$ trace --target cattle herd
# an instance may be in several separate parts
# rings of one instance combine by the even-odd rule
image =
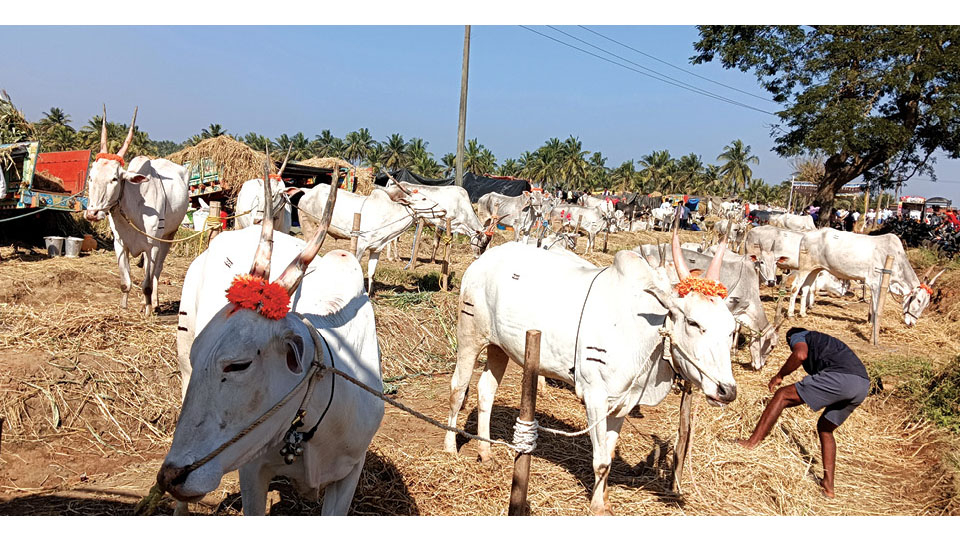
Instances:
[[[290,235],[290,194],[280,178],[265,171],[264,178],[249,180],[238,193],[236,230],[220,233],[189,267],[180,296],[177,347],[183,387],[182,406],[173,440],[156,480],[180,502],[179,511],[217,487],[224,474],[238,469],[244,514],[264,514],[269,481],[278,474],[290,478],[302,493],[314,497],[324,488],[323,514],[345,514],[350,506],[368,447],[384,416],[384,403],[352,381],[377,389],[382,387],[376,323],[370,297],[379,254],[420,218],[468,237],[475,257],[461,279],[458,308],[456,366],[450,385],[448,427],[455,428],[477,360],[484,350],[489,354],[478,383],[478,435],[489,438],[492,403],[508,360],[523,364],[525,331],[542,331],[540,374],[569,384],[584,404],[596,478],[590,506],[594,514],[609,511],[607,478],[624,417],[638,404],[653,406],[665,399],[677,375],[703,391],[708,403],[719,406],[732,402],[738,393],[731,366],[731,349],[744,339],[754,369],[763,367],[777,342],[781,316],[770,322],[760,301],[761,286],[774,285],[787,274],[794,280],[787,315],[792,317],[798,296],[803,317],[818,293],[844,295],[856,281],[872,291],[869,317],[876,317],[884,260],[893,255],[889,291],[903,296],[903,322],[913,326],[929,303],[936,276],[919,278],[908,263],[900,238],[891,234],[871,236],[814,227],[809,217],[784,214],[771,217],[768,225],[749,227],[741,210],[727,202],[718,209],[717,244],[680,244],[675,228],[670,244],[642,245],[616,253],[610,267],[597,267],[572,251],[578,234],[587,236],[585,252],[592,250],[597,234],[657,226],[668,229],[675,216],[672,208],[638,208],[587,195],[571,204],[537,188],[514,198],[492,192],[480,198],[476,212],[463,188],[423,186],[393,182],[365,197],[321,184],[307,191],[297,204],[304,241]],[[129,257],[144,253],[143,309],[152,314],[163,261],[188,207],[187,170],[171,161],[136,157],[125,170],[124,156],[133,135],[133,126],[118,154],[108,154],[105,122],[99,152],[91,169],[88,220],[110,219],[121,277],[121,306],[126,307],[130,286]],[[335,249],[316,257],[327,234],[339,239],[357,237],[355,253]],[[499,225],[513,227],[513,241],[486,249]],[[456,453],[455,433],[448,430],[443,448]],[[369,251],[366,282],[358,260]],[[480,442],[479,455],[489,459],[490,443]],[[353,215],[361,214],[359,232],[354,229]]]

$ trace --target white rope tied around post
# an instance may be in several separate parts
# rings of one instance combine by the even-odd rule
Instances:
[[[536,420],[528,421],[517,418],[514,428],[513,443],[514,448],[518,453],[525,454],[531,454],[537,447],[538,430],[542,429]]]

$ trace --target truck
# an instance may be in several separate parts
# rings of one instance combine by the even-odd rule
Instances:
[[[88,199],[85,194],[86,183],[92,152],[88,150],[40,153],[40,141],[27,141],[0,145],[0,213],[7,215],[21,214],[32,209],[47,209],[65,211],[81,211],[87,207]]]

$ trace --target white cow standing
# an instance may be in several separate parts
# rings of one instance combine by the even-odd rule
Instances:
[[[480,197],[477,204],[477,212],[480,222],[485,226],[491,225],[495,218],[497,223],[512,227],[514,231],[514,240],[520,240],[522,236],[529,236],[530,231],[536,222],[549,215],[551,210],[559,203],[558,199],[539,189],[535,189],[519,196],[513,197],[494,192],[487,193]]]
[[[611,226],[611,219],[607,218],[598,208],[591,208],[579,205],[559,204],[549,214],[550,219],[559,219],[561,223],[561,230],[568,226],[571,231],[575,230],[579,223],[581,233],[586,234],[588,241],[583,253],[592,252],[597,234]]]
[[[234,228],[241,229],[260,223],[263,219],[265,208],[263,199],[264,195],[264,186],[261,177],[244,182],[238,193],[236,202]],[[286,198],[298,192],[300,188],[288,187],[283,183],[280,175],[270,175],[274,229],[287,235],[292,225],[292,210]]]
[[[165,159],[151,159],[141,156],[135,157],[124,171],[124,156],[133,138],[136,119],[136,109],[126,139],[117,154],[109,154],[105,106],[102,123],[100,151],[90,169],[88,206],[84,214],[86,221],[99,221],[108,216],[113,238],[121,278],[121,307],[126,309],[131,286],[130,259],[144,253],[144,278],[142,285],[144,313],[150,315],[159,304],[158,285],[165,258],[189,205],[188,190],[188,172],[186,168]]]
[[[785,213],[771,216],[769,220],[769,225],[775,226],[781,228],[794,231],[803,232],[817,229],[811,215],[803,215],[787,214]]]
[[[427,220],[436,228],[445,227],[447,217],[451,220],[452,233],[468,236],[476,258],[483,253],[489,243],[492,236],[487,234],[471,204],[468,192],[464,188],[457,186],[430,186],[413,184],[406,182],[394,182],[392,177],[389,185],[400,185],[404,191],[413,194],[418,193],[437,204],[439,210],[444,211],[443,215],[431,213],[426,216]]]
[[[577,395],[584,402],[592,447],[595,482],[590,508],[595,515],[611,511],[607,503],[607,480],[618,437],[625,415],[637,404],[655,406],[668,395],[675,371],[703,390],[709,403],[717,405],[732,402],[737,392],[731,369],[730,348],[735,322],[721,298],[690,291],[683,299],[670,291],[670,286],[637,252],[619,251],[610,267],[599,269],[579,258],[512,242],[488,250],[464,272],[459,301],[457,366],[452,377],[448,426],[455,427],[478,356],[487,346],[488,358],[478,384],[478,435],[488,438],[493,399],[510,358],[519,365],[523,362],[526,330],[541,330],[540,374],[573,385]],[[673,365],[664,359],[661,329],[671,335]],[[457,452],[455,434],[447,432],[444,447],[447,452]],[[479,455],[484,462],[490,459],[490,444],[480,442]],[[720,259],[706,273],[708,280],[718,277]],[[682,277],[690,277],[685,265],[680,270]]]
[[[375,189],[368,197],[342,190],[338,197],[338,203],[333,211],[332,221],[327,233],[337,239],[350,239],[353,226],[353,217],[355,213],[361,214],[360,230],[355,256],[359,260],[366,251],[370,251],[367,268],[368,292],[372,292],[373,278],[381,251],[391,242],[409,228],[418,217],[442,217],[444,213],[437,204],[420,193],[405,193],[395,185],[385,189]],[[330,185],[320,184],[310,190],[299,200],[300,220],[304,237],[311,237],[320,225],[314,216],[320,216],[324,202],[329,194]]]
[[[890,292],[903,296],[902,308],[906,326],[913,326],[930,302],[932,287],[940,273],[928,282],[921,281],[909,263],[900,240],[895,234],[872,236],[826,228],[805,233],[801,241],[799,253],[800,268],[794,286],[787,315],[792,317],[797,296],[802,288],[812,286],[818,273],[825,270],[844,280],[862,280],[870,288],[872,300],[867,321],[872,321],[876,314],[879,298],[885,291],[880,290],[882,271],[887,256],[892,255],[894,260],[889,283]],[[800,302],[800,316],[806,316],[806,303]]]
[[[196,501],[218,486],[224,473],[238,469],[244,515],[264,515],[269,481],[276,476],[288,476],[303,495],[315,497],[324,488],[323,515],[347,514],[369,446],[385,412],[382,401],[328,372],[311,385],[306,381],[314,362],[339,369],[377,389],[382,383],[373,307],[363,290],[363,276],[358,261],[346,251],[334,250],[314,261],[324,236],[324,224],[308,243],[273,230],[269,210],[262,227],[221,233],[191,265],[184,282],[178,338],[179,359],[185,393],[172,444],[157,478],[161,487],[183,503]],[[245,268],[251,268],[249,275],[272,282],[292,297],[291,313],[277,315],[229,303],[224,292]],[[292,428],[303,436],[302,454],[290,462],[280,453]],[[292,398],[246,434],[216,454],[217,449],[254,424],[286,397]],[[281,272],[271,271],[271,256],[294,261]],[[301,426],[290,428],[306,398]],[[196,465],[211,454],[209,461]]]

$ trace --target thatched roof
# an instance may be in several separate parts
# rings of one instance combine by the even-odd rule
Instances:
[[[232,195],[247,180],[263,177],[265,155],[234,139],[228,135],[224,135],[206,139],[195,145],[166,156],[166,159],[182,164],[188,161],[194,164],[200,162],[204,157],[212,160],[220,172],[220,181],[224,191]],[[269,166],[271,174],[277,172],[277,167],[271,162]]]
[[[309,159],[296,162],[302,165],[332,169],[336,167],[341,167],[356,170],[358,181],[356,192],[363,195],[369,195],[374,188],[374,173],[371,168],[357,167],[342,158],[336,157],[315,157]]]

